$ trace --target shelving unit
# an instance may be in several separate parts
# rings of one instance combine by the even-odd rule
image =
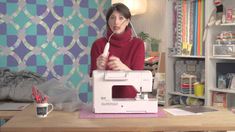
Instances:
[[[196,99],[198,99],[203,102],[206,103],[207,97],[207,90],[205,90],[205,92],[204,96],[196,96],[193,94],[186,94],[177,90],[178,86],[176,84],[176,75],[174,75],[176,71],[175,70],[175,65],[177,61],[183,61],[187,60],[192,61],[199,61],[204,62],[203,66],[205,70],[205,61],[207,57],[206,55],[190,55],[174,54],[168,53],[166,57],[166,70],[167,94],[167,100],[171,100],[170,99],[170,98],[175,96],[182,97],[190,97]],[[166,19],[167,25],[167,30],[169,37],[169,39],[167,39],[167,47],[169,50],[170,53],[172,47],[175,42],[173,42],[173,37],[175,37],[173,33],[173,24],[174,26],[173,17],[174,15],[172,10],[174,9],[173,1],[168,1],[167,4],[166,11],[168,15]],[[170,101],[166,101],[166,105],[170,105],[169,102]],[[202,75],[205,80],[205,73]],[[204,48],[206,47],[201,47]],[[187,0],[186,2],[188,2]]]
[[[209,27],[208,30],[207,38],[206,43],[206,77],[206,81],[207,93],[206,104],[208,105],[212,105],[213,92],[217,92],[226,94],[227,98],[226,104],[227,102],[227,107],[234,107],[235,105],[235,101],[233,100],[231,100],[235,98],[235,89],[221,89],[216,86],[217,78],[216,80],[217,73],[216,68],[216,64],[219,63],[223,62],[224,63],[235,63],[235,57],[219,56],[213,56],[213,52],[212,47],[213,49],[213,44],[215,43],[216,37],[220,32],[225,31],[231,31],[235,32],[235,23],[226,23],[216,26]],[[206,13],[207,13],[206,17],[208,18],[210,14],[207,14],[213,10],[213,2],[212,0],[208,0],[207,2],[206,0]],[[224,0],[223,3],[225,12],[227,7],[231,8],[235,8],[235,1],[228,0]]]
[[[144,69],[147,70],[151,71],[153,76],[153,84],[152,93],[148,95],[150,96],[148,97],[154,97],[158,96],[158,104],[161,105],[165,105],[165,72],[165,53],[163,52],[155,52],[150,55],[153,56],[146,59],[145,60],[145,64]]]
[[[213,92],[216,93],[222,93],[226,94],[227,101],[225,102],[227,103],[226,107],[235,107],[235,88],[233,89],[221,89],[216,87],[217,80],[216,79],[216,64],[221,62],[226,63],[235,63],[235,56],[218,56],[220,55],[213,56],[213,45],[215,42],[217,35],[222,31],[231,31],[235,32],[235,22],[231,23],[226,23],[219,25],[215,25],[207,28],[204,32],[204,34],[207,29],[207,35],[205,43],[205,55],[203,56],[180,55],[176,55],[168,54],[166,57],[166,63],[167,95],[167,99],[168,100],[173,96],[188,97],[192,97],[192,98],[204,100],[204,104],[210,106],[212,105],[212,100]],[[174,83],[175,79],[174,74],[175,71],[174,66],[175,62],[179,60],[186,60],[184,59],[191,60],[200,60],[205,61],[205,75],[204,73],[205,81],[205,93],[203,97],[198,97],[194,95],[190,94],[186,94],[176,91],[175,90],[175,86],[176,87]],[[170,39],[168,39],[167,44],[167,48],[172,48],[173,43],[173,12],[172,14],[173,6],[173,1],[168,1],[167,3],[167,7],[166,12],[170,15],[166,18],[167,26],[167,31]],[[211,15],[211,13],[215,8],[213,1],[214,0],[205,0],[205,22],[208,22]],[[227,7],[235,9],[235,1],[229,0],[224,0],[225,1],[222,1],[224,6],[224,10],[225,12]],[[167,105],[169,106],[168,101],[167,101]]]
[[[196,61],[205,61],[205,57],[201,56],[197,57],[193,56],[180,56],[182,57],[176,56],[178,57],[174,56],[168,56],[167,59],[167,71],[166,75],[167,81],[167,97],[168,101],[172,96],[191,97],[197,99],[204,100],[202,101],[206,102],[205,99],[206,101],[206,96],[196,96],[193,94],[185,94],[178,91],[175,91],[175,86],[174,79],[175,81],[174,72],[175,72],[174,69],[174,63],[177,61],[181,61],[181,60],[183,61],[188,60],[193,61],[191,60]],[[204,74],[203,76],[205,76]],[[167,105],[169,105],[168,103]]]

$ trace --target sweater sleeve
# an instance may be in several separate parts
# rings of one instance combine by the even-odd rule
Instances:
[[[145,53],[144,44],[142,40],[139,40],[138,42],[138,46],[136,48],[134,57],[132,63],[131,69],[134,70],[142,70],[144,69],[144,65]]]
[[[92,77],[92,74],[93,70],[97,69],[96,62],[96,60],[99,55],[99,54],[96,42],[94,42],[91,48],[90,57],[91,55],[91,60],[90,73],[90,77]]]

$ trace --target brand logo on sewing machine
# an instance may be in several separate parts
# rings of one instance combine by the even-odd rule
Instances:
[[[151,79],[143,79],[143,81],[149,81]]]
[[[101,105],[113,105],[111,106],[115,105],[119,105],[118,104],[117,102],[107,102],[105,103],[101,103]]]

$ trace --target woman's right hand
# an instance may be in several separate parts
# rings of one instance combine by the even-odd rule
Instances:
[[[108,57],[103,56],[103,54],[102,54],[97,58],[96,63],[98,71],[99,70],[104,70],[106,68],[106,64],[108,60]]]

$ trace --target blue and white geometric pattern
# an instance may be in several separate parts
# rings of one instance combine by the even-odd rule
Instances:
[[[105,24],[105,12],[111,3],[110,0],[0,0],[0,67],[6,67],[12,70],[28,70],[36,72],[49,79],[56,78],[63,82],[70,87],[77,89],[80,97],[83,101],[88,102],[92,100],[92,92],[89,86],[89,78],[90,54],[90,48],[94,40],[100,37],[104,34],[106,25]]]

